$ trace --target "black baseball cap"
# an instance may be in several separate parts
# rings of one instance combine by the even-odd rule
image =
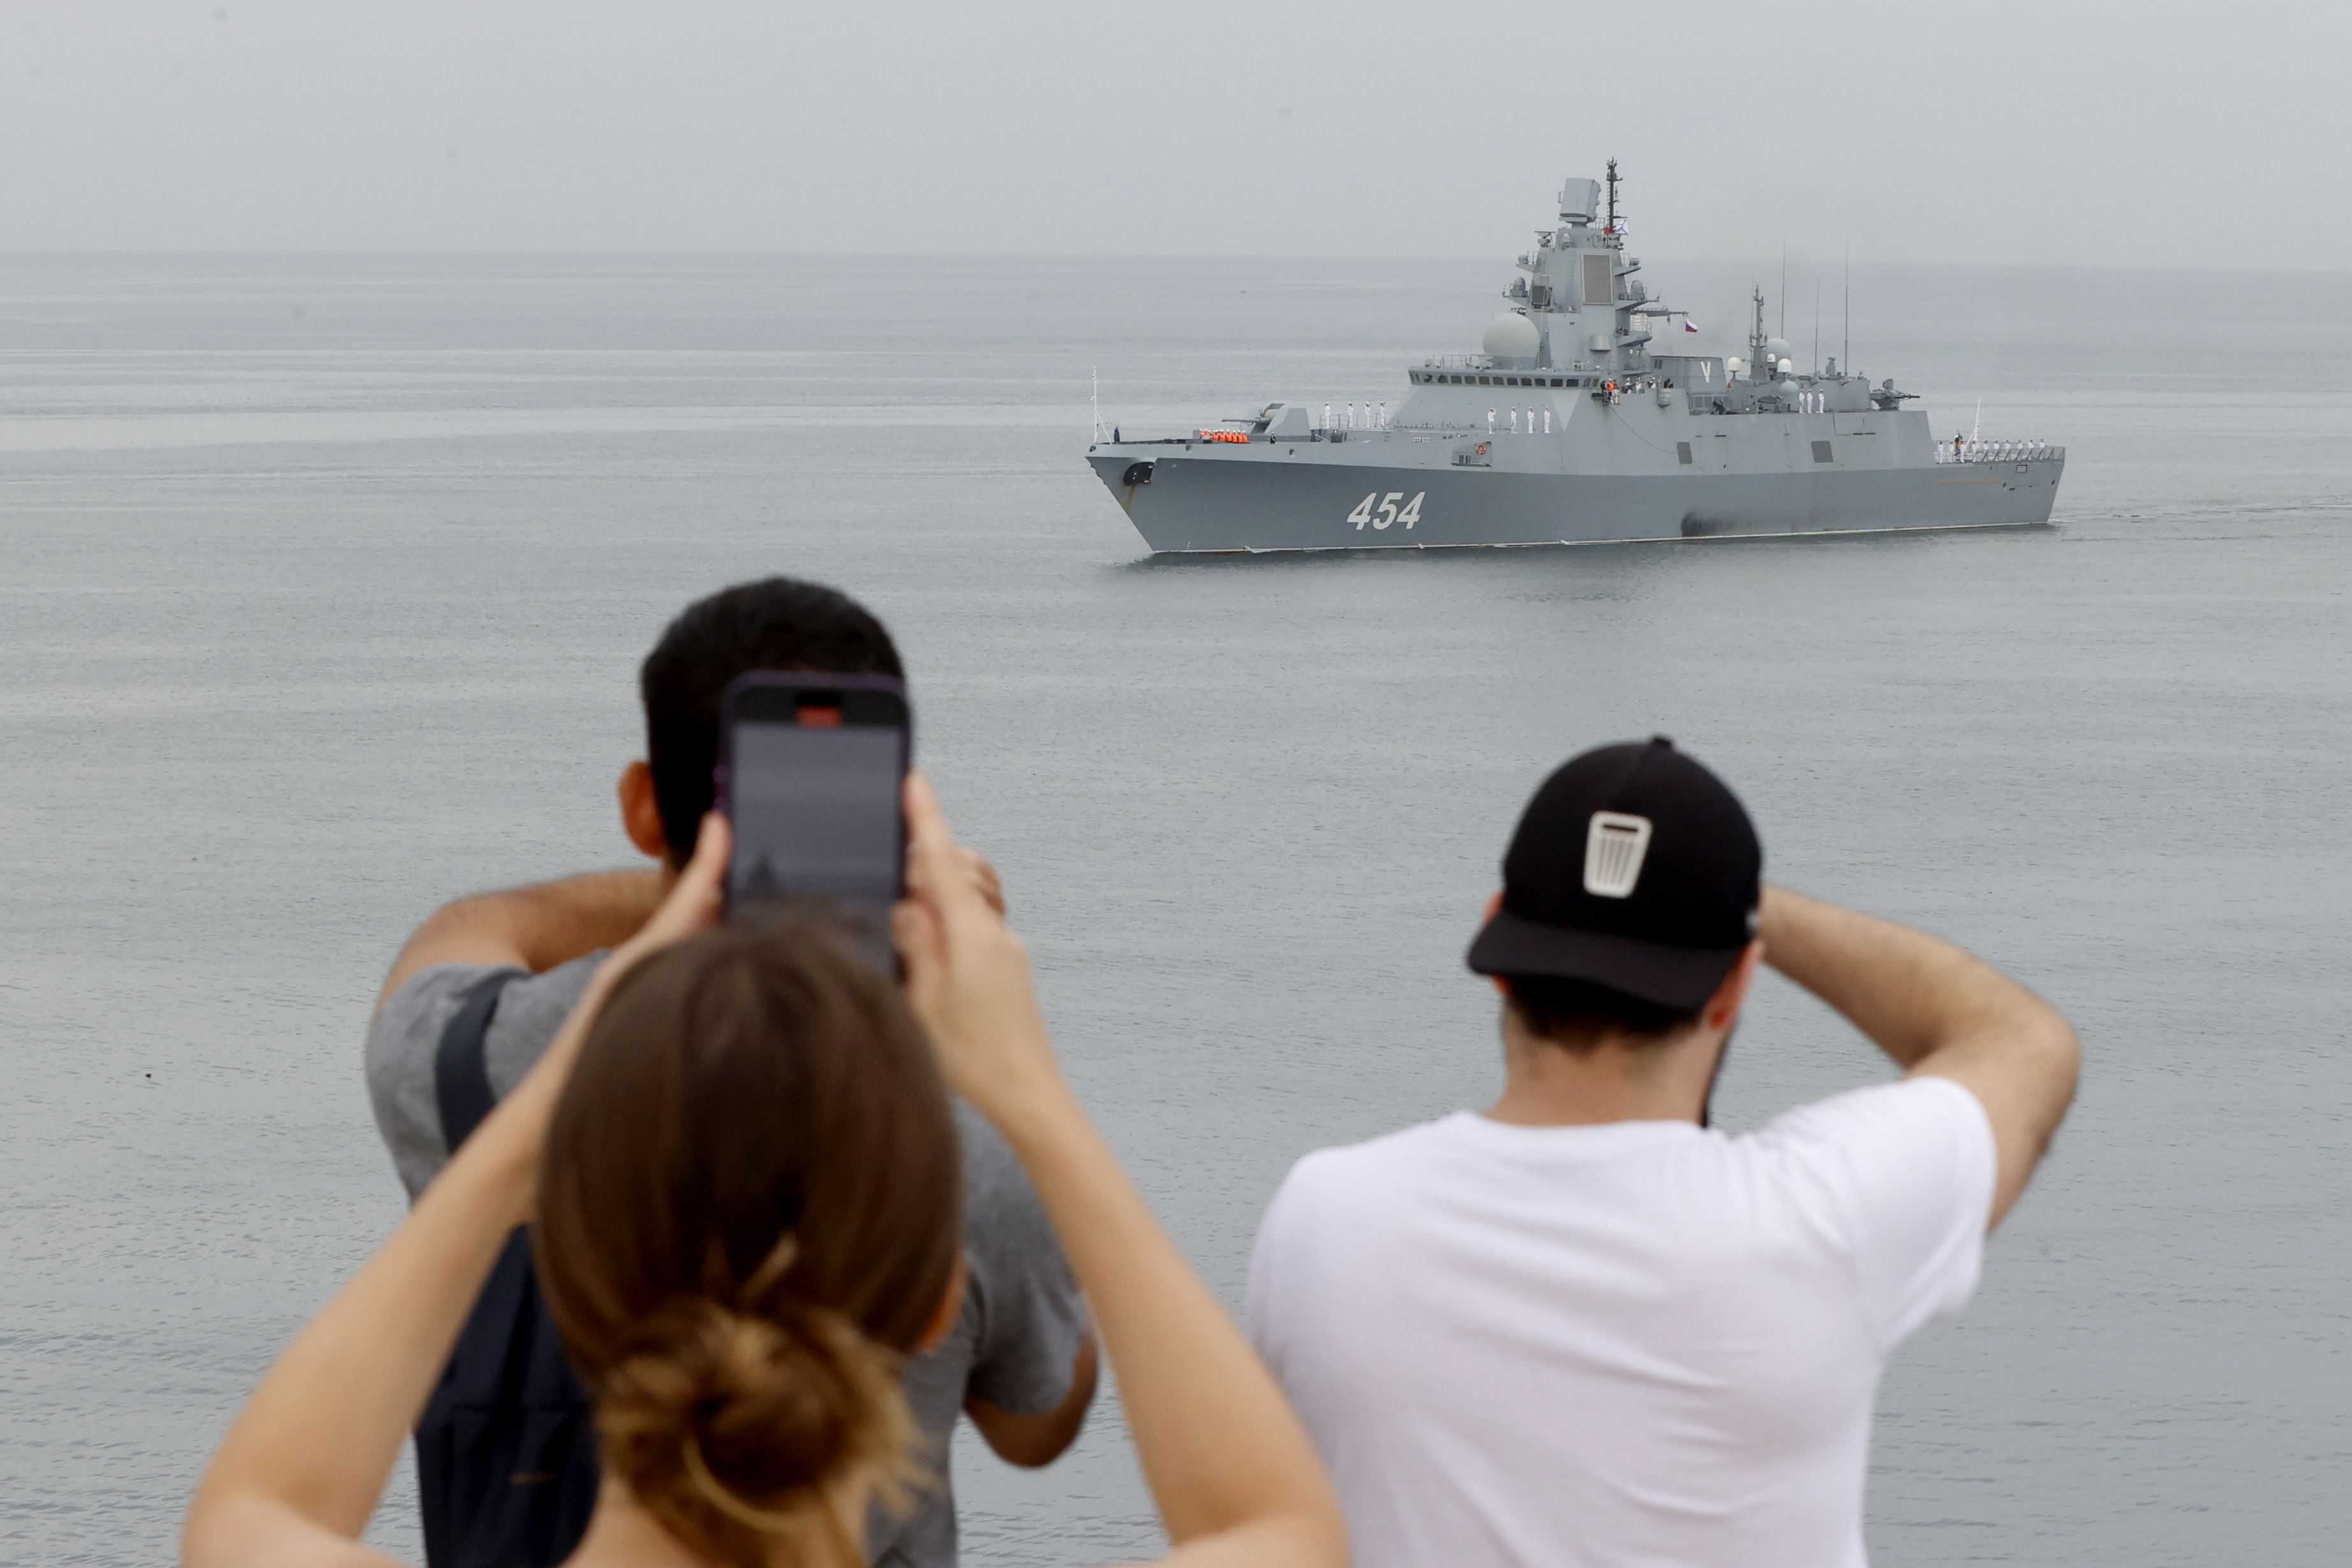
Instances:
[[[1753,936],[1761,888],[1761,847],[1742,804],[1714,773],[1660,737],[1591,749],[1570,760],[1549,776],[1525,808],[1504,859],[1502,903],[1468,949],[1468,968],[1486,975],[1553,977],[1582,981],[1664,1007],[1695,1013],[1712,995]]]

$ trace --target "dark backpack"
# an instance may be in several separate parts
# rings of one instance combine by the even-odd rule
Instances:
[[[538,1287],[528,1227],[511,1235],[473,1308],[415,1431],[419,1496],[427,1560],[432,1568],[552,1568],[572,1553],[584,1533],[598,1491],[599,1468],[592,1405],[563,1352]],[[440,1120],[452,1154],[487,1117],[495,1102],[485,1063],[485,1038],[501,991],[516,973],[503,970],[469,989],[440,1040],[434,1069]]]

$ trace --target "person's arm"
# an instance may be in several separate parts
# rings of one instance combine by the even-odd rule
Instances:
[[[918,774],[907,785],[910,899],[898,910],[897,930],[908,969],[908,996],[930,1032],[949,1081],[999,1128],[1030,1175],[1092,1306],[1102,1345],[1114,1370],[1145,1477],[1175,1550],[1167,1561],[1192,1568],[1340,1568],[1348,1551],[1339,1506],[1304,1429],[1236,1328],[1163,1232],[1061,1077],[1036,1002],[1024,944],[986,905],[926,784]]]
[[[599,950],[617,948],[641,930],[666,896],[670,879],[663,869],[646,868],[591,873],[460,898],[435,911],[404,944],[378,995],[377,1007],[422,969],[446,964],[512,966],[538,974]],[[966,853],[990,902],[1002,914],[1004,898],[995,868],[975,853]]]
[[[184,1568],[245,1568],[278,1562],[379,1563],[386,1560],[355,1548],[401,1450],[509,1232],[525,1218],[532,1156],[512,1118],[494,1114],[425,1192],[405,1223],[278,1360],[223,1441],[191,1504],[182,1537]]]
[[[1068,1392],[1058,1405],[1042,1413],[1024,1414],[1009,1411],[974,1394],[967,1398],[963,1409],[992,1450],[1005,1462],[1025,1468],[1041,1468],[1050,1464],[1070,1447],[1082,1429],[1098,1383],[1098,1357],[1090,1334],[1081,1339],[1070,1374]]]
[[[2018,1200],[2073,1100],[2081,1056],[2074,1032],[2061,1014],[2022,987],[1953,944],[1916,931],[1772,887],[1765,891],[1759,927],[1767,963],[1841,1013],[1910,1076],[1945,1077],[1967,1088],[1982,1105],[1994,1133],[1997,1172],[1988,1229],[2000,1221]]]
[[[547,1123],[579,1047],[613,982],[643,955],[710,925],[717,918],[728,835],[716,816],[705,822],[696,858],[656,915],[601,967],[582,1002],[541,1060],[469,1138],[387,1243],[279,1358],[225,1437],[195,1493],[183,1527],[184,1568],[242,1568],[377,1564],[387,1561],[355,1543],[510,1231],[529,1218],[532,1184]]]
[[[415,973],[441,964],[509,965],[538,973],[603,948],[617,948],[644,926],[664,897],[668,879],[660,869],[646,868],[591,873],[529,886],[473,895],[451,902],[431,915],[403,947],[380,993],[378,1007]]]

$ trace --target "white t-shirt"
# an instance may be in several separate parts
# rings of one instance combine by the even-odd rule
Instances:
[[[1560,1568],[1570,1564],[1862,1568],[1864,1476],[1875,1386],[1891,1349],[1928,1320],[1963,1305],[1977,1283],[1996,1169],[1991,1126],[1973,1094],[1948,1079],[1918,1078],[1850,1093],[1793,1110],[1756,1133],[1734,1138],[1679,1121],[1528,1129],[1466,1112],[1300,1161],[1272,1203],[1252,1258],[1248,1310],[1255,1340],[1308,1426],[1339,1491],[1359,1568]]]

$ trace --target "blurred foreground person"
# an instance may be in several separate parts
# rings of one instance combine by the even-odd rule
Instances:
[[[583,998],[605,952],[638,931],[695,847],[698,824],[712,806],[723,691],[736,678],[755,670],[904,676],[897,649],[881,622],[845,595],[821,584],[779,576],[734,585],[688,606],[667,627],[641,667],[647,754],[624,768],[616,786],[626,837],[660,868],[599,873],[458,900],[432,915],[406,943],[385,983],[366,1042],[366,1074],[376,1121],[412,1199],[434,1181],[471,1118],[450,1080],[476,1085],[475,1110],[520,1079]],[[913,1509],[874,1520],[867,1546],[880,1568],[951,1568],[957,1559],[950,1439],[960,1412],[969,1415],[996,1455],[1024,1467],[1049,1464],[1076,1440],[1095,1391],[1096,1363],[1083,1301],[1039,1204],[1005,1144],[969,1106],[960,1106],[966,1277],[960,1312],[906,1364],[906,1390],[924,1440],[923,1483]],[[520,1257],[495,1276],[486,1311],[417,1436],[427,1552],[440,1568],[528,1568],[562,1560],[577,1542],[595,1497],[594,1453],[583,1395],[555,1355]],[[463,1486],[456,1473],[495,1447],[512,1447],[531,1484],[492,1493]]]
[[[312,1568],[386,1561],[356,1542],[469,1308],[513,1226],[533,1221],[541,1278],[566,1347],[593,1395],[605,1479],[573,1564],[595,1568],[856,1568],[868,1508],[903,1504],[922,1460],[898,1369],[955,1322],[964,1279],[956,1204],[960,1170],[950,1087],[986,1114],[1022,1159],[1096,1305],[1138,1451],[1178,1563],[1225,1568],[1339,1568],[1347,1553],[1338,1510],[1306,1435],[1238,1331],[1162,1233],[1059,1075],[1020,942],[998,916],[919,777],[908,781],[910,900],[897,911],[905,993],[822,932],[713,931],[726,862],[726,824],[706,822],[693,860],[652,921],[601,966],[557,1039],[431,1184],[397,1233],[281,1357],[228,1434],[191,1504],[182,1547],[188,1568]]]
[[[1985,1235],[2015,1204],[2073,1096],[2079,1056],[2072,1030],[2049,1006],[1953,945],[1761,884],[1761,850],[1743,807],[1714,774],[1660,740],[1589,751],[1552,773],[1525,810],[1504,862],[1504,888],[1467,960],[1500,987],[1507,1085],[1495,1105],[1300,1161],[1266,1214],[1250,1271],[1253,1335],[1313,1434],[1341,1499],[1361,1565],[1748,1564],[1861,1568],[1864,1479],[1876,1384],[1895,1346],[1974,1291]],[[1708,1131],[1710,1093],[1758,964],[1769,963],[1828,1003],[1884,1051],[1906,1076],[1799,1109],[1742,1137]]]

